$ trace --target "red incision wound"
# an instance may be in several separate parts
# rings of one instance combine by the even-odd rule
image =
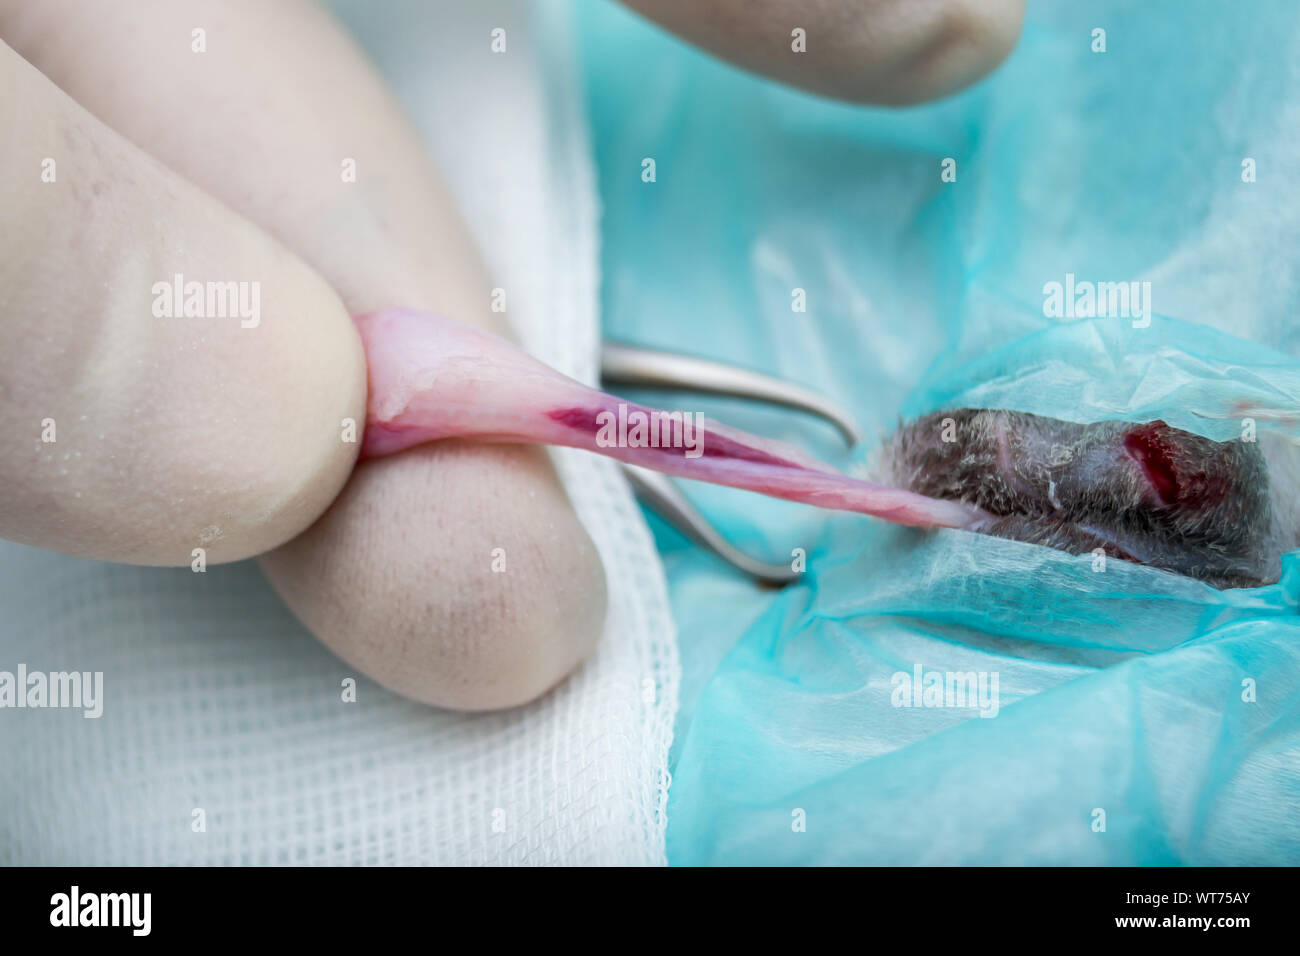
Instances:
[[[1158,420],[1130,430],[1124,440],[1125,448],[1141,467],[1145,476],[1163,504],[1172,505],[1179,499],[1179,483],[1172,461],[1172,449],[1168,439],[1167,424]]]
[[[1164,505],[1196,509],[1219,504],[1224,500],[1228,492],[1226,475],[1218,474],[1211,461],[1204,462],[1207,468],[1180,474],[1174,463],[1177,450],[1178,434],[1162,421],[1158,420],[1131,429],[1124,438],[1124,446],[1141,468],[1149,483]],[[1183,454],[1184,463],[1189,455]]]

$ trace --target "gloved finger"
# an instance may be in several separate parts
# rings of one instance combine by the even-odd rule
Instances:
[[[206,561],[228,561],[269,550],[308,526],[336,495],[352,467],[358,445],[341,440],[340,420],[364,414],[365,372],[358,338],[343,305],[322,279],[271,238],[104,126],[6,45],[0,42],[0,127],[8,131],[0,159],[0,444],[0,536],[61,552],[143,564],[191,564],[199,547]]]
[[[387,91],[343,32],[315,4],[286,0],[274,3],[141,0],[109,8],[96,0],[55,0],[37,6],[0,2],[0,29],[45,71],[102,119],[285,242],[334,285],[354,314],[404,304],[505,333],[504,316],[491,310],[492,286],[457,212]],[[508,450],[458,442],[362,463],[340,499],[308,532],[264,559],[267,574],[301,619],[341,656],[388,686],[431,703],[470,708],[505,706],[528,700],[557,682],[591,650],[604,624],[604,579],[595,548],[574,513],[544,451],[534,448]],[[490,557],[496,547],[513,556],[506,575],[493,572]],[[431,34],[443,25],[433,8],[423,28]],[[195,29],[204,30],[205,53],[192,49]]]
[[[771,0],[757,4],[747,0],[623,0],[628,6],[694,43],[738,65],[821,94],[854,101],[894,105],[911,104],[947,95],[978,80],[1005,59],[1019,37],[1025,0],[823,0],[814,4],[801,0]]]
[[[503,328],[503,317],[490,309],[491,288],[451,200],[385,87],[335,22],[310,0],[138,0],[109,5],[97,0],[0,0],[0,37],[100,120],[285,244],[333,285],[351,314],[373,311],[434,293],[457,319]]]

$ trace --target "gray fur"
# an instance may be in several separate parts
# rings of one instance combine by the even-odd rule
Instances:
[[[1300,532],[1295,490],[1300,479],[1300,451],[1271,444],[1267,455],[1255,441],[1218,442],[1157,422],[1141,424],[1113,421],[1084,425],[1016,411],[962,409],[925,416],[900,429],[887,444],[882,462],[883,480],[927,495],[977,504],[995,517],[975,530],[1083,554],[1101,548],[1106,554],[1197,578],[1220,588],[1257,586],[1278,580],[1281,553],[1295,546]],[[1277,488],[1270,483],[1270,470],[1276,473]]]

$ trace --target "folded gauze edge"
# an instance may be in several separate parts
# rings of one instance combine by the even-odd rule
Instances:
[[[0,775],[0,860],[12,864],[663,864],[669,749],[680,668],[663,573],[650,534],[614,461],[559,448],[552,453],[579,517],[600,550],[610,593],[605,631],[592,658],[543,700],[508,712],[471,715],[441,711],[405,700],[363,679],[355,703],[340,704],[340,679],[358,676],[300,627],[250,561],[206,573],[108,564],[0,542],[0,604],[10,617],[0,628],[0,659],[38,670],[78,669],[104,672],[102,716],[13,710],[0,725],[0,750],[10,771]],[[567,3],[501,2],[447,5],[395,0],[377,17],[363,2],[331,4],[384,72],[455,195],[497,284],[509,290],[509,320],[527,351],[578,381],[595,384],[598,347],[595,198]],[[489,55],[491,30],[508,30],[509,56]]]

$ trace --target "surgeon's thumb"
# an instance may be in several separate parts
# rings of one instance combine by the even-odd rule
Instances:
[[[233,560],[264,552],[294,537],[327,508],[351,472],[364,419],[366,373],[359,339],[340,300],[322,279],[271,238],[101,124],[10,48],[0,42],[0,127],[7,132],[0,155],[0,488],[0,537],[62,552],[130,563],[176,565]]]

